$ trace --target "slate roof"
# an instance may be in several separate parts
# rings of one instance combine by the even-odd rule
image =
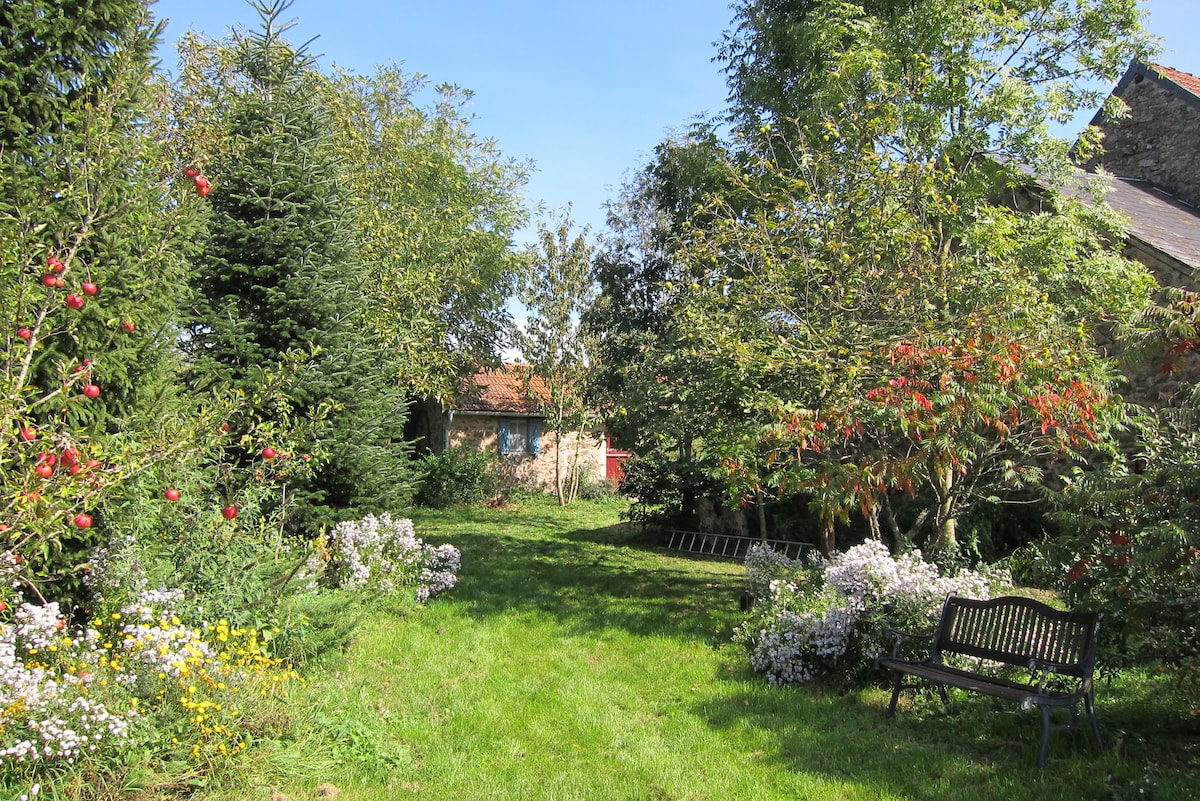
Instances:
[[[1134,179],[1110,176],[1112,190],[1105,195],[1109,205],[1127,220],[1129,235],[1158,250],[1196,271],[1200,271],[1200,209],[1178,200],[1148,183]],[[1179,98],[1200,109],[1200,77],[1159,64],[1145,64],[1134,61],[1113,90],[1115,96],[1123,96],[1131,83],[1148,79],[1168,89],[1175,88],[1183,90]],[[1092,125],[1101,125],[1103,111],[1098,111]],[[1104,180],[1099,175],[1087,174],[1087,180]]]
[[[1112,190],[1105,196],[1108,204],[1128,221],[1128,234],[1157,249],[1196,270],[1200,270],[1200,210],[1179,201],[1144,182],[1131,179],[1111,177]],[[1090,176],[1094,181],[1101,176]]]
[[[456,411],[495,414],[509,414],[527,416],[540,416],[538,404],[528,393],[533,393],[544,400],[548,399],[549,393],[541,377],[530,374],[528,365],[506,363],[495,369],[481,369],[465,381],[464,391],[455,406]]]

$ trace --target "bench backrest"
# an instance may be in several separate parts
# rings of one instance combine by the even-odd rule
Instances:
[[[943,653],[956,653],[1026,667],[1034,660],[1051,667],[1057,672],[1088,679],[1093,673],[1099,634],[1100,615],[1057,610],[1043,603],[1024,597],[1008,596],[987,600],[960,598],[952,594],[946,599],[933,645],[934,658],[939,660]]]

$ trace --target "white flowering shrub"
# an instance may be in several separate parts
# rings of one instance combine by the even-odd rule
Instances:
[[[797,562],[764,543],[755,543],[748,548],[745,559],[747,574],[747,589],[757,599],[767,598],[770,592],[772,583],[777,580],[789,577],[794,573]]]
[[[74,763],[81,755],[95,752],[103,746],[121,745],[127,740],[133,711],[127,706],[123,709],[110,708],[96,667],[103,658],[95,630],[69,632],[56,602],[42,605],[24,603],[15,608],[12,622],[0,626],[0,769],[19,763],[59,762]]]
[[[747,568],[752,582],[759,581],[764,570],[783,576],[770,579],[767,594],[760,593],[751,617],[737,630],[736,639],[747,647],[753,669],[764,674],[774,684],[799,684],[825,674],[858,674],[866,670],[883,645],[881,635],[883,627],[919,632],[932,629],[946,595],[952,592],[964,597],[987,598],[1011,588],[1011,577],[1004,570],[962,571],[954,576],[942,576],[936,566],[923,560],[918,550],[894,558],[880,541],[870,541],[828,558],[816,558],[806,565],[795,562],[784,566],[778,559],[756,552],[747,555]]]
[[[197,769],[209,771],[216,761],[240,753],[250,744],[254,710],[270,715],[267,704],[287,696],[289,686],[301,680],[284,661],[268,655],[262,631],[234,627],[224,620],[188,628],[175,613],[184,599],[180,590],[147,590],[119,610],[96,617],[86,626],[70,626],[55,602],[43,605],[23,603],[12,610],[12,621],[0,625],[0,791],[50,777],[64,766],[77,766],[92,755],[116,759],[125,745],[163,752],[164,762],[191,761]]]
[[[410,589],[420,604],[455,586],[461,565],[461,555],[457,548],[448,544],[437,546],[427,544],[417,537],[411,520],[394,518],[385,513],[380,516],[369,515],[358,521],[344,521],[333,528],[324,547],[318,549],[310,563],[310,573],[323,576],[329,584],[347,589],[366,589],[388,594]]]

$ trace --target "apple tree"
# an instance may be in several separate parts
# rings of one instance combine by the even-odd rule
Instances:
[[[113,505],[139,474],[203,447],[192,434],[190,405],[176,390],[179,367],[177,309],[188,297],[190,244],[201,216],[188,187],[170,171],[171,155],[145,128],[162,101],[150,59],[158,30],[141,2],[5,4],[0,36],[0,90],[6,97],[0,153],[5,178],[0,183],[0,376],[0,523],[5,575],[12,572],[32,596],[46,591],[61,598],[76,590],[78,566],[100,536],[123,519]]]

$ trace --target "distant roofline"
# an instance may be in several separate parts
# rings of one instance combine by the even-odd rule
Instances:
[[[1183,100],[1195,108],[1200,109],[1200,78],[1167,66],[1151,63],[1149,64],[1134,60],[1111,94],[1121,97],[1129,86],[1147,78],[1164,88],[1182,90]],[[1184,82],[1172,76],[1180,76],[1189,80]]]

